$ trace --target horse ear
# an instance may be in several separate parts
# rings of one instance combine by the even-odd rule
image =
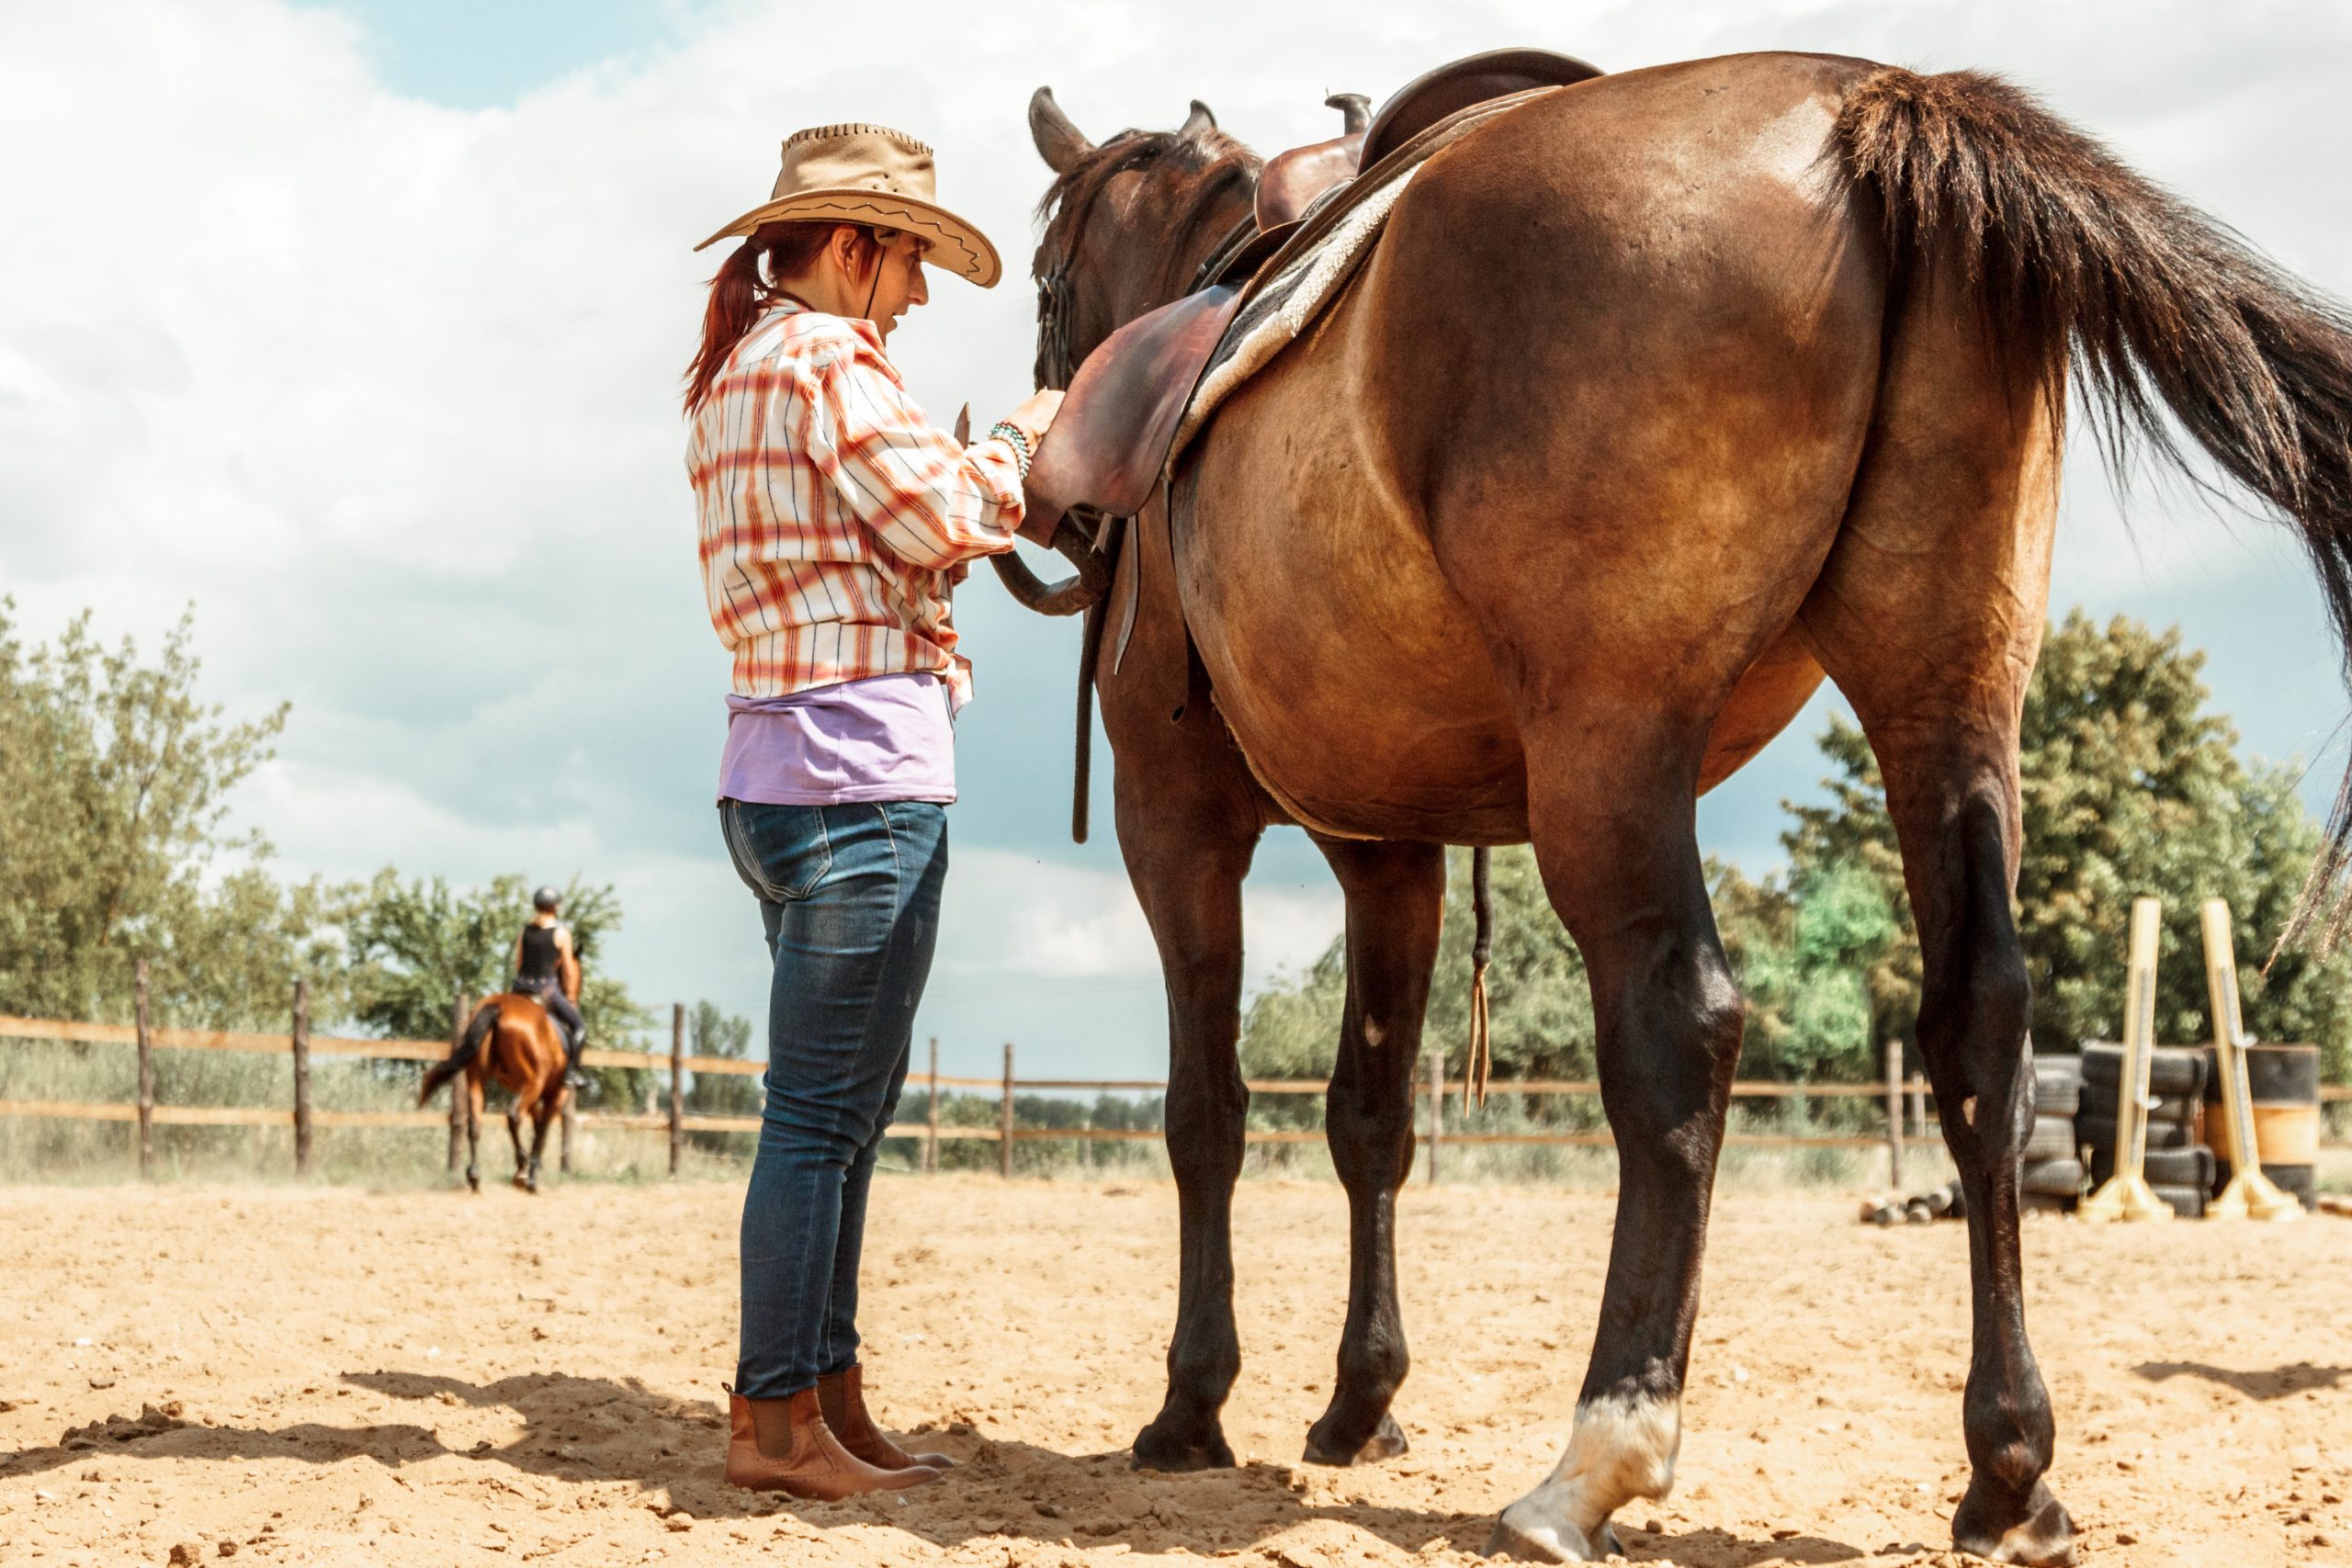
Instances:
[[[1095,148],[1093,143],[1075,126],[1059,107],[1050,86],[1042,86],[1033,95],[1028,110],[1028,120],[1035,143],[1044,161],[1057,175],[1066,174]]]
[[[1189,116],[1178,131],[1180,139],[1193,140],[1217,129],[1217,122],[1212,110],[1202,101],[1195,99],[1191,102]]]

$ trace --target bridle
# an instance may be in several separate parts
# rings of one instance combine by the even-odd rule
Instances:
[[[1038,344],[1034,377],[1038,388],[1067,388],[1074,374],[1069,320],[1073,302],[1068,255],[1058,256],[1038,283]]]

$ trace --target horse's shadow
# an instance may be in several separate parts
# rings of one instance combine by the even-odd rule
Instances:
[[[676,1398],[628,1381],[529,1372],[480,1384],[439,1374],[379,1371],[345,1374],[345,1384],[419,1406],[420,1419],[339,1427],[311,1422],[271,1429],[187,1424],[154,1413],[138,1422],[119,1418],[66,1435],[74,1440],[0,1455],[0,1476],[29,1475],[110,1455],[232,1461],[290,1458],[328,1464],[363,1456],[391,1471],[448,1455],[568,1483],[628,1483],[656,1506],[708,1521],[771,1521],[822,1530],[884,1520],[942,1548],[990,1538],[1082,1547],[1123,1545],[1136,1553],[1247,1548],[1300,1526],[1324,1520],[1365,1531],[1403,1551],[1483,1551],[1493,1516],[1395,1506],[1343,1498],[1317,1501],[1290,1467],[1260,1463],[1182,1475],[1136,1472],[1126,1452],[1076,1454],[983,1436],[967,1425],[913,1429],[914,1446],[948,1453],[958,1468],[933,1486],[829,1505],[751,1494],[726,1484],[719,1466],[727,1427],[714,1402]],[[1752,1541],[1706,1529],[1681,1534],[1627,1532],[1631,1556],[1678,1558],[1680,1549],[1703,1542],[1725,1563],[1832,1562],[1862,1555],[1851,1546],[1811,1537]],[[509,1441],[455,1446],[435,1432],[428,1414],[434,1405],[510,1409],[525,1428]]]
[[[2352,1368],[2301,1362],[2265,1369],[2239,1370],[2190,1361],[2150,1361],[2132,1368],[2134,1374],[2152,1382],[2164,1382],[2177,1376],[2191,1376],[2225,1386],[2256,1401],[2268,1401],[2308,1391],[2332,1391],[2345,1379],[2352,1376]]]

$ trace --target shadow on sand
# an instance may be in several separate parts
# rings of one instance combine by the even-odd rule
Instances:
[[[1082,1547],[1122,1545],[1136,1552],[1244,1549],[1317,1520],[1367,1531],[1403,1551],[1484,1550],[1492,1515],[1410,1509],[1348,1500],[1313,1501],[1291,1468],[1261,1463],[1182,1475],[1136,1472],[1126,1451],[1073,1455],[982,1436],[966,1425],[909,1433],[959,1461],[955,1472],[930,1487],[830,1505],[757,1495],[727,1485],[720,1469],[727,1426],[714,1400],[681,1400],[629,1381],[531,1372],[481,1384],[440,1374],[381,1371],[345,1374],[345,1384],[419,1407],[416,1420],[336,1426],[310,1422],[272,1428],[197,1425],[150,1408],[139,1419],[119,1416],[66,1433],[58,1443],[0,1455],[0,1477],[37,1474],[99,1456],[232,1461],[288,1458],[326,1465],[361,1457],[391,1470],[449,1457],[571,1483],[631,1483],[649,1502],[706,1520],[775,1520],[819,1529],[884,1521],[943,1548],[993,1537]],[[1752,1564],[1837,1562],[1865,1555],[1854,1546],[1813,1537],[1750,1540],[1712,1528],[1676,1534],[1623,1529],[1629,1556],[1740,1568]],[[432,1425],[435,1406],[511,1410],[524,1427],[509,1442],[451,1446]]]
[[[2332,1391],[2352,1372],[2352,1368],[2301,1362],[2267,1369],[2240,1371],[2191,1361],[2151,1361],[2132,1369],[2137,1377],[2159,1382],[2179,1376],[2193,1377],[2225,1386],[2258,1402],[2273,1400],[2309,1391]]]

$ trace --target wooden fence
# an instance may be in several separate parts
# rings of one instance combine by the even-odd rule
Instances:
[[[454,998],[450,1040],[389,1040],[312,1035],[309,1028],[308,982],[295,983],[288,1033],[156,1028],[150,1023],[146,970],[141,962],[132,1026],[0,1016],[0,1037],[131,1045],[138,1052],[138,1089],[132,1104],[0,1100],[0,1115],[135,1122],[137,1164],[142,1179],[152,1174],[154,1125],[291,1127],[297,1175],[311,1173],[315,1128],[448,1128],[448,1170],[461,1164],[466,1096],[454,1089],[449,1111],[340,1111],[313,1109],[310,1065],[314,1055],[434,1062],[448,1056],[471,1013],[470,998]],[[998,1144],[1000,1174],[1011,1177],[1015,1144],[1036,1141],[1125,1142],[1160,1140],[1159,1129],[1042,1128],[1017,1125],[1015,1098],[1020,1091],[1166,1092],[1165,1079],[1019,1079],[1013,1045],[1006,1043],[999,1077],[959,1077],[939,1073],[937,1041],[933,1040],[927,1073],[909,1076],[908,1085],[930,1090],[924,1122],[893,1123],[888,1136],[922,1140],[923,1170],[934,1171],[942,1140],[990,1140]],[[687,1132],[755,1133],[762,1123],[757,1116],[690,1114],[684,1111],[684,1080],[688,1073],[757,1077],[765,1071],[763,1062],[685,1054],[685,1007],[674,1005],[668,1054],[589,1048],[582,1066],[668,1071],[667,1114],[566,1113],[560,1163],[568,1170],[573,1126],[667,1133],[671,1174],[677,1173]],[[1928,1131],[1929,1092],[1923,1079],[1901,1075],[1899,1046],[1890,1042],[1883,1084],[1737,1082],[1731,1089],[1735,1100],[1871,1098],[1883,1101],[1883,1132],[1867,1135],[1733,1132],[1725,1141],[1738,1146],[1885,1149],[1898,1182],[1907,1121],[1913,1138]],[[153,1093],[153,1053],[158,1049],[289,1055],[293,1068],[292,1104],[285,1108],[158,1105]],[[1607,1130],[1498,1133],[1446,1130],[1436,1108],[1463,1087],[1443,1079],[1442,1055],[1430,1053],[1428,1077],[1414,1091],[1430,1108],[1421,1129],[1429,1180],[1437,1179],[1443,1149],[1452,1145],[1606,1146],[1614,1141]],[[940,1092],[949,1089],[994,1091],[1001,1107],[995,1125],[943,1126],[939,1121]],[[1598,1096],[1595,1080],[1517,1080],[1492,1081],[1489,1097]],[[1252,1095],[1323,1095],[1329,1086],[1317,1080],[1248,1080]],[[1250,1144],[1317,1143],[1320,1130],[1250,1128],[1244,1137]],[[2324,1086],[2324,1100],[2352,1099],[2352,1087]]]

